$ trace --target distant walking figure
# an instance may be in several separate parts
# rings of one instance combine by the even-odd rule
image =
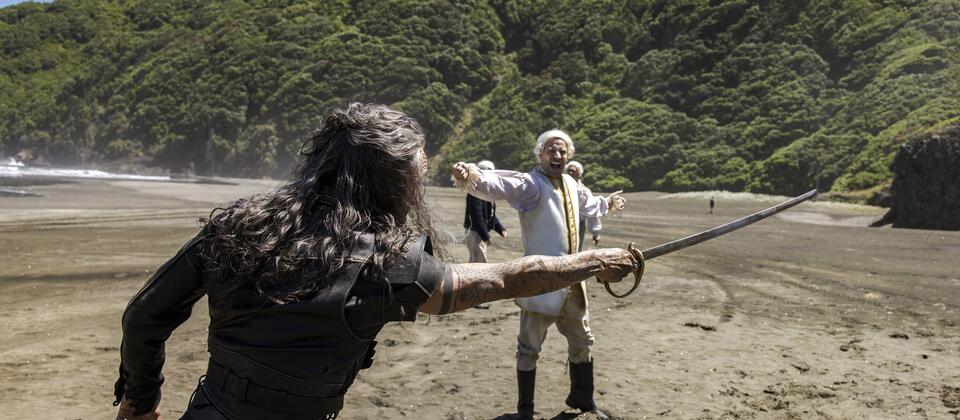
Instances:
[[[713,214],[715,205],[715,201],[713,197],[711,197],[709,201],[709,204],[710,214]]]

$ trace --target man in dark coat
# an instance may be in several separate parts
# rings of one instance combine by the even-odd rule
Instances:
[[[466,206],[464,220],[464,228],[468,230],[465,240],[469,253],[469,262],[487,262],[486,249],[491,242],[490,231],[495,231],[502,237],[506,238],[506,231],[496,215],[496,207],[494,203],[480,199],[472,195],[468,194],[466,198]],[[495,170],[494,163],[485,160],[478,163],[477,167],[482,170]]]

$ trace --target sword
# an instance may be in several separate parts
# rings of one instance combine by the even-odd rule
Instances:
[[[806,193],[774,206],[705,231],[643,250],[638,249],[635,242],[631,242],[627,249],[635,258],[638,262],[638,268],[634,273],[634,283],[631,289],[625,293],[618,295],[611,288],[608,282],[604,282],[604,286],[608,293],[615,297],[621,298],[629,295],[637,289],[644,271],[645,261],[683,249],[723,235],[739,229],[795,206],[816,196],[818,191],[814,189]]]

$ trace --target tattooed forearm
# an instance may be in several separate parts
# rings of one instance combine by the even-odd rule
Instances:
[[[504,298],[500,293],[503,288],[503,283],[496,269],[497,264],[451,264],[444,280],[444,293],[440,313],[445,314],[464,310],[482,303]]]
[[[603,258],[595,252],[586,252],[573,255],[560,257],[529,256],[519,260],[528,264],[521,270],[515,270],[505,273],[505,278],[510,294],[517,296],[529,296],[544,293],[574,284],[595,275],[606,267]]]
[[[452,312],[452,306],[454,290],[454,283],[459,282],[459,277],[452,273],[456,268],[452,264],[446,268],[442,288],[442,302],[439,313],[444,314]]]
[[[420,309],[428,313],[445,314],[460,311],[483,303],[501,299],[538,295],[572,285],[598,274],[614,275],[618,279],[633,270],[633,260],[629,253],[619,249],[599,249],[572,255],[555,257],[539,256],[528,256],[508,262],[496,264],[454,264],[448,266],[441,289]]]
[[[460,264],[454,266],[459,275],[460,292],[457,301],[456,310],[464,309],[481,303],[500,299],[538,295],[572,285],[589,278],[610,266],[610,262],[621,258],[621,250],[597,250],[572,255],[556,257],[538,256],[529,256],[501,264]]]

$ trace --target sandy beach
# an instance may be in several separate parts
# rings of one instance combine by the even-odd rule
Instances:
[[[639,291],[624,300],[611,297],[594,281],[588,283],[599,403],[618,418],[960,418],[960,232],[867,228],[885,209],[815,201],[713,241],[650,261]],[[113,388],[119,360],[120,320],[124,306],[149,275],[198,230],[197,218],[233,199],[268,189],[274,182],[243,180],[234,185],[88,180],[28,187],[43,196],[0,197],[0,418],[113,419]],[[420,316],[416,323],[391,324],[382,331],[374,368],[363,371],[348,394],[342,419],[494,419],[514,412],[516,397],[514,356],[520,311],[510,300],[448,316]],[[603,220],[602,246],[622,246],[634,240],[643,248],[691,234],[773,205],[781,198],[714,192],[675,194],[629,193],[627,213]],[[178,418],[206,365],[206,299],[194,308],[194,316],[169,339],[161,410],[165,418]],[[551,329],[538,368],[537,409],[539,417],[551,419],[595,418],[567,409],[563,402],[568,386],[565,341]],[[517,215],[505,204],[498,210],[510,238],[494,238],[490,259],[497,262],[521,256]],[[436,188],[429,192],[449,231],[460,234],[464,202],[460,191]],[[463,245],[449,245],[459,262],[467,258]],[[716,195],[717,211],[708,215],[707,199]]]

